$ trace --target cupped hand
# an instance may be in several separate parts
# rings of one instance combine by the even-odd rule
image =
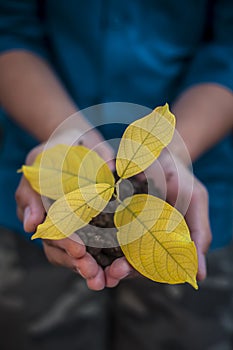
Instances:
[[[206,261],[205,257],[211,242],[211,233],[208,210],[208,192],[204,186],[193,174],[180,158],[173,155],[166,150],[164,150],[158,159],[146,170],[144,175],[140,174],[138,177],[139,181],[146,179],[153,179],[156,187],[164,199],[179,210],[184,216],[187,224],[189,228],[191,237],[195,244],[197,249],[198,261],[198,269],[197,278],[199,281],[205,279],[207,273],[206,268]],[[119,258],[113,262],[113,264],[105,270],[106,280],[107,287],[114,287],[123,279],[127,276],[134,276],[139,275],[128,263],[125,258]]]
[[[190,230],[191,236],[197,248],[198,260],[198,272],[197,276],[198,280],[203,280],[206,276],[206,267],[205,256],[211,241],[211,233],[208,215],[208,194],[204,186],[192,173],[186,165],[177,157],[164,150],[157,161],[156,161],[145,172],[146,177],[154,180],[155,186],[159,189],[163,196],[170,204],[174,206],[184,215]],[[81,241],[73,240],[69,238],[57,241],[53,240],[44,240],[43,243],[45,253],[49,261],[54,264],[67,267],[77,272],[86,279],[87,284],[90,289],[99,290],[105,287],[114,287],[123,279],[129,276],[140,275],[129,264],[124,257],[116,259],[111,265],[104,270],[99,266],[95,260],[86,250],[85,246]],[[35,193],[26,179],[23,176],[16,193],[17,209],[18,215],[24,224],[24,228],[26,232],[34,232],[37,226],[43,222],[46,215],[40,195]],[[106,161],[113,158],[113,153],[111,148],[106,145],[99,134],[93,131],[92,137],[82,138],[82,144],[88,148],[92,148],[98,144],[97,151]],[[37,154],[43,150],[43,144],[30,151],[25,164],[32,164]],[[110,166],[113,170],[113,162],[109,162]],[[138,176],[139,180],[145,179],[142,176]]]
[[[209,212],[208,193],[205,187],[194,175],[188,166],[178,157],[166,150],[164,150],[159,158],[146,172],[146,176],[154,178],[156,183],[159,185],[159,176],[155,175],[159,173],[158,169],[160,168],[164,174],[165,190],[165,199],[183,214],[190,231],[191,238],[194,242],[196,246],[198,258],[198,269],[197,278],[199,281],[205,279],[207,273],[206,266],[206,259],[205,257],[212,239],[209,218]]]
[[[105,286],[105,277],[103,269],[99,266],[95,260],[86,250],[85,246],[81,241],[73,240],[72,237],[59,240],[43,240],[44,251],[48,260],[53,264],[63,266],[71,269],[80,274],[86,281],[89,288],[95,290],[102,290]],[[16,192],[17,212],[19,218],[23,223],[25,231],[29,233],[34,232],[39,224],[43,222],[46,216],[46,212],[42,202],[41,196],[33,190],[29,183],[23,175]],[[86,147],[90,149],[94,147],[101,157],[108,162],[109,166],[113,169],[114,163],[112,160],[114,157],[113,151],[109,145],[105,142],[100,134],[94,130],[88,132],[88,136],[82,136],[82,144]],[[44,143],[34,148],[28,155],[26,161],[26,165],[31,165],[35,159],[37,155],[43,151]]]

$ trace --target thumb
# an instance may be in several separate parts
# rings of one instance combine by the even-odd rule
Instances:
[[[113,149],[109,143],[105,140],[103,138],[95,129],[95,132],[92,131],[92,133],[84,138],[83,138],[82,142],[84,146],[90,149],[92,149],[99,154],[99,155],[108,165],[111,171],[115,171],[115,154]]]
[[[23,176],[22,178],[15,195],[17,206],[17,214],[19,219],[23,222],[25,232],[34,232],[39,224],[43,222],[45,215],[45,209],[41,200],[41,196],[34,191],[31,187],[27,180]]]
[[[41,200],[40,196],[36,196],[38,195],[34,193],[24,210],[23,217],[23,224],[25,232],[30,232],[28,233],[35,232],[36,230],[37,226],[43,222],[46,214],[45,211],[44,207]]]
[[[115,159],[114,152],[111,146],[105,141],[106,142],[104,142],[100,144],[96,147],[96,152],[105,160],[109,167],[111,171],[114,171],[115,169]]]

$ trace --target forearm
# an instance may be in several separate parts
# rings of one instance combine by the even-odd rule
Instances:
[[[203,84],[191,88],[181,95],[177,100],[173,106],[172,109],[177,118],[177,124],[176,129],[183,139],[186,146],[191,157],[191,160],[194,161],[202,154],[221,139],[224,135],[232,129],[233,125],[233,96],[232,92],[220,86],[213,84]],[[170,146],[178,156],[183,157],[183,153],[182,146],[175,138]]]
[[[20,51],[14,51],[0,55],[0,103],[11,117],[20,125],[34,136],[40,141],[45,141],[62,121],[72,114],[77,112],[77,108],[48,64],[42,59],[28,52]],[[80,123],[84,122],[81,119]]]

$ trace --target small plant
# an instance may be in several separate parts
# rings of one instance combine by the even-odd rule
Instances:
[[[175,118],[166,105],[157,108],[148,115],[134,122],[127,127],[121,139],[116,159],[116,171],[119,178],[116,182],[108,166],[97,153],[82,146],[70,146],[60,144],[39,154],[32,166],[23,165],[21,170],[30,183],[34,190],[54,201],[48,211],[46,219],[38,228],[32,239],[37,238],[58,240],[71,236],[74,232],[86,226],[94,218],[101,213],[113,197],[119,203],[114,215],[114,223],[117,230],[117,238],[120,246],[127,260],[135,269],[148,278],[158,282],[174,284],[187,282],[197,289],[196,275],[197,271],[197,255],[194,243],[191,239],[188,227],[182,215],[174,208],[166,202],[150,194],[138,194],[130,196],[122,200],[120,196],[120,188],[123,181],[142,172],[155,161],[161,152],[171,141],[175,127]]]

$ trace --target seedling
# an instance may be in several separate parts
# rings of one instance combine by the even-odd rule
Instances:
[[[37,230],[32,239],[38,238],[58,240],[70,236],[76,231],[86,226],[95,217],[102,212],[110,200],[114,197],[119,204],[114,214],[114,223],[117,230],[117,238],[120,246],[128,262],[140,273],[150,279],[158,282],[174,284],[187,282],[197,289],[196,275],[198,263],[196,249],[194,243],[191,239],[188,227],[182,215],[171,205],[151,194],[136,194],[121,200],[120,187],[123,180],[130,178],[142,172],[150,166],[160,154],[163,148],[170,144],[175,128],[175,118],[166,105],[159,107],[146,116],[135,121],[127,127],[121,139],[116,159],[116,171],[119,178],[116,182],[108,166],[97,153],[82,146],[70,146],[60,144],[39,154],[32,166],[22,166],[22,171],[35,191],[55,201],[49,208],[45,222],[38,226]]]

